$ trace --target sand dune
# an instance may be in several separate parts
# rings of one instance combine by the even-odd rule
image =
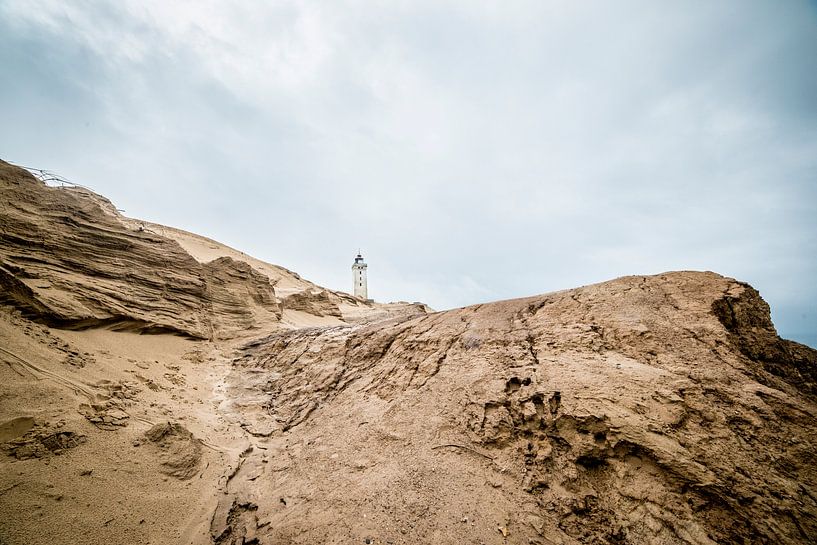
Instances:
[[[761,296],[747,284],[712,273],[683,272],[627,277],[577,289],[435,313],[421,305],[368,303],[316,285],[281,267],[267,264],[201,236],[121,216],[109,201],[84,189],[48,188],[19,169],[0,162],[0,488],[0,544],[482,543],[489,544],[658,543],[803,543],[817,541],[817,351],[778,337]]]

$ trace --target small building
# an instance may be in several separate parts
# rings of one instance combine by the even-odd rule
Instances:
[[[354,296],[368,301],[367,280],[367,265],[364,261],[362,254],[358,253],[352,266],[354,288],[353,292]]]

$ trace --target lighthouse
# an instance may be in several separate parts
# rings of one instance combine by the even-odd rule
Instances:
[[[362,254],[358,253],[352,266],[354,287],[354,296],[361,298],[365,300],[368,299],[367,286],[367,265],[364,261]]]

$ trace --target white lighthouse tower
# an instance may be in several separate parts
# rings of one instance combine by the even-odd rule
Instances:
[[[368,299],[367,288],[367,265],[364,261],[362,254],[358,253],[352,266],[354,287],[354,295],[365,300]]]

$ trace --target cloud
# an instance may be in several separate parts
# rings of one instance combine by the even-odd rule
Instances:
[[[779,328],[790,335],[817,331],[817,219],[817,13],[809,2],[578,3],[570,2],[331,2],[91,2],[80,4],[36,0],[0,3],[0,59],[7,68],[0,91],[0,108],[8,128],[0,136],[3,158],[56,170],[109,196],[130,214],[202,232],[337,289],[348,289],[350,256],[361,246],[369,259],[372,290],[377,299],[426,300],[437,309],[558,289],[623,275],[678,269],[712,269],[753,283],[771,302]]]

